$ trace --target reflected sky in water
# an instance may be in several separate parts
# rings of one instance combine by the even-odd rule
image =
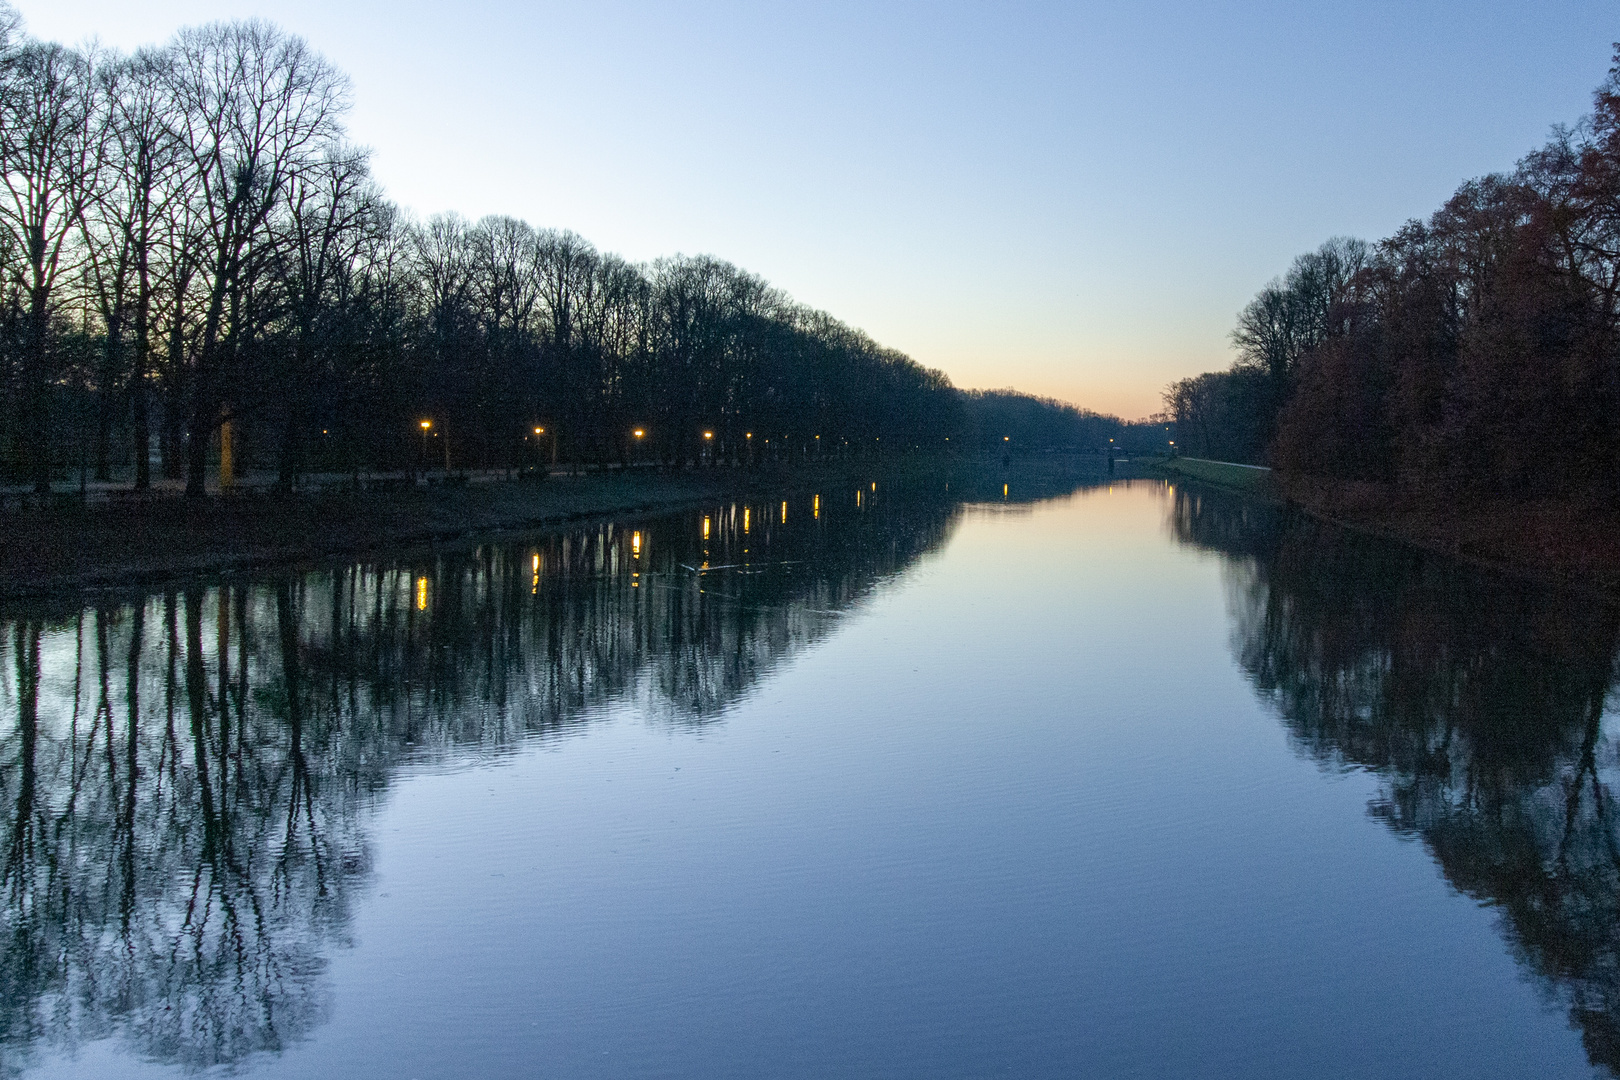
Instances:
[[[0,802],[5,814],[0,1076],[165,1076],[215,1069],[259,1076],[1587,1076],[1620,1062],[1620,936],[1610,699],[1617,621],[1611,605],[1506,584],[1231,499],[1145,481],[1045,486],[998,478],[966,492],[874,486],[695,511],[424,556],[180,589],[79,611],[14,611],[4,624]]]

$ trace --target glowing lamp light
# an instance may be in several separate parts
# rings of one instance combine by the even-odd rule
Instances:
[[[633,433],[636,438],[640,438],[644,437],[645,433],[643,429],[636,429]]]
[[[420,427],[425,430],[431,428],[432,424],[431,420],[421,420],[420,423]]]
[[[538,435],[543,434],[545,429],[538,426],[533,429],[534,434]]]
[[[712,431],[706,431],[702,434],[704,439],[709,440],[713,438],[713,434]]]

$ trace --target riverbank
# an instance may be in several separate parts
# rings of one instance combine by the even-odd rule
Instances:
[[[1239,464],[1181,457],[1153,459],[1148,467],[1154,472],[1170,478],[1184,478],[1257,497],[1275,498],[1276,494],[1269,469]]]
[[[1521,502],[1421,498],[1386,485],[1348,483],[1311,478],[1285,479],[1267,470],[1180,458],[1153,462],[1152,471],[1170,478],[1186,479],[1269,500],[1285,502],[1317,518],[1348,529],[1443,554],[1508,575],[1560,586],[1620,592],[1620,512],[1548,500]]]
[[[1277,485],[1283,497],[1309,514],[1341,526],[1445,554],[1509,575],[1567,587],[1620,592],[1620,512],[1548,499],[1519,502],[1469,499],[1427,499],[1396,491],[1391,486],[1303,479]]]
[[[48,504],[24,507],[10,504],[0,515],[6,541],[0,548],[0,599],[19,600],[86,591],[121,591],[201,574],[257,569],[387,550],[467,542],[486,534],[543,528],[584,519],[619,518],[681,509],[717,499],[778,498],[879,481],[899,482],[913,488],[951,484],[967,498],[978,487],[997,495],[1007,476],[1017,476],[1019,487],[1034,490],[1087,480],[1097,464],[1076,460],[1014,465],[1009,472],[988,463],[941,460],[890,464],[829,464],[780,469],[716,468],[663,472],[636,470],[446,486],[408,486],[386,491],[330,491],[292,496],[256,495],[212,496],[195,500],[173,497],[85,501],[59,496]]]

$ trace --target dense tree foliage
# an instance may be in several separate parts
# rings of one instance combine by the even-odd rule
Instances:
[[[1201,456],[1253,463],[1264,460],[1276,436],[1279,411],[1287,404],[1306,358],[1342,330],[1342,299],[1349,283],[1366,268],[1371,254],[1364,241],[1336,237],[1317,250],[1298,257],[1286,275],[1266,286],[1241,312],[1232,339],[1239,356],[1228,372],[1206,373],[1173,383],[1165,393],[1167,411],[1174,420],[1184,448]]]
[[[1165,395],[1186,445],[1210,455],[1257,461],[1268,455],[1289,475],[1394,484],[1413,491],[1521,498],[1536,494],[1592,503],[1614,503],[1620,378],[1620,59],[1596,94],[1594,111],[1573,128],[1558,128],[1548,144],[1524,158],[1512,173],[1469,181],[1426,222],[1413,221],[1374,247],[1338,240],[1299,260],[1286,278],[1263,291],[1242,313],[1234,338],[1241,355],[1231,371],[1181,381]]]
[[[225,423],[237,458],[275,469],[284,488],[310,470],[511,467],[548,461],[799,461],[1016,441],[1021,448],[1106,444],[1108,419],[1010,392],[964,396],[944,377],[719,258],[676,256],[640,266],[597,250],[584,238],[498,215],[471,222],[449,213],[416,222],[389,203],[369,174],[366,153],[345,141],[348,81],[302,41],[260,21],[224,23],[181,31],[170,44],[126,56],[32,41],[0,4],[0,359],[0,466],[45,491],[53,475],[74,466],[107,480],[115,463],[132,463],[135,488],[148,488],[154,447],[165,473],[199,494]]]

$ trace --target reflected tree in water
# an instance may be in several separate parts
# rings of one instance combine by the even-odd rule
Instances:
[[[144,1058],[196,1068],[235,1063],[304,1038],[331,1008],[323,973],[331,950],[344,944],[352,903],[368,876],[368,813],[402,761],[501,753],[523,738],[547,736],[623,702],[675,724],[709,724],[782,658],[817,641],[878,585],[944,542],[960,513],[942,496],[903,502],[870,492],[858,509],[810,502],[723,506],[623,527],[606,526],[404,560],[319,570],[255,583],[191,588],[68,615],[28,612],[5,622],[0,685],[0,1073],[22,1073],[35,1053],[113,1037]]]
[[[1225,553],[1235,652],[1257,691],[1276,706],[1301,752],[1328,767],[1371,769],[1382,783],[1371,813],[1400,834],[1422,840],[1453,887],[1500,910],[1502,931],[1517,957],[1568,1010],[1593,1063],[1620,1073],[1620,827],[1614,802],[1620,771],[1620,747],[1604,720],[1613,691],[1620,608],[1608,598],[1567,594],[1505,582],[1417,551],[1349,535],[1315,521],[1215,494],[1182,490],[1174,496],[1170,527],[1185,542]]]
[[[296,664],[281,670],[278,655],[256,655],[243,620],[246,597],[230,590],[196,591],[84,615],[65,625],[24,619],[11,626],[18,722],[0,746],[6,807],[1,1022],[8,1072],[22,1064],[17,1055],[39,1040],[72,1044],[121,1030],[145,1056],[201,1068],[279,1047],[314,1023],[325,1009],[318,987],[322,946],[345,922],[348,879],[364,866],[351,800],[313,797],[300,742]]]

